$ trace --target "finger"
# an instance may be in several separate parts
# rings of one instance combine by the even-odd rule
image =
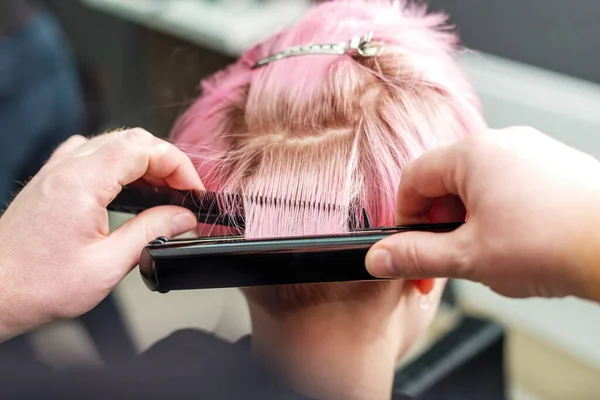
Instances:
[[[137,168],[133,169],[127,166],[132,163],[125,157],[124,161],[115,165],[121,172],[120,177],[123,181],[122,184],[127,184],[137,179],[143,178],[147,181],[163,180],[169,185],[177,189],[197,189],[203,187],[197,172],[190,159],[180,150],[173,145],[140,129],[135,129],[116,139],[105,144],[101,151],[109,155],[119,148],[123,148],[123,155],[139,160]],[[123,141],[129,142],[121,147]]]
[[[57,147],[50,157],[49,161],[52,160],[60,159],[64,157],[72,152],[76,149],[85,144],[89,140],[83,136],[79,135],[73,135]]]
[[[197,220],[194,214],[184,209],[174,206],[160,206],[144,211],[128,221],[117,229],[107,238],[104,241],[109,252],[117,257],[117,264],[120,269],[119,274],[121,279],[138,263],[140,254],[143,248],[151,241],[160,236],[165,236],[169,238],[179,235],[197,227]]]
[[[135,186],[154,187],[163,187],[168,186],[164,179],[160,178],[147,177],[145,176],[131,183]]]
[[[161,187],[168,186],[166,181],[162,178],[152,177],[154,176],[145,175],[142,179],[145,183],[155,187]]]
[[[187,155],[170,143],[162,141],[157,141],[155,150],[149,158],[147,171],[142,178],[150,182],[153,181],[158,185],[167,185],[176,189],[205,189],[201,181],[198,172]],[[165,181],[161,184],[159,180]]]
[[[372,276],[383,278],[393,278],[420,279],[442,277],[447,278],[467,278],[470,274],[469,250],[467,246],[468,229],[466,225],[450,233],[413,232],[406,232],[393,235],[378,242],[369,250],[365,261],[367,269]]]
[[[462,222],[464,222],[466,218],[466,210],[464,205],[460,198],[454,195],[448,195],[435,200],[429,214],[429,221],[432,223]]]
[[[119,192],[123,186],[142,178],[146,180],[163,179],[170,186],[176,189],[187,190],[204,188],[197,172],[189,158],[172,144],[160,139],[141,129],[134,129],[108,142],[101,148],[89,157],[90,168],[99,171],[99,182],[93,182],[95,191],[101,196],[98,200],[103,207],[107,206]],[[104,190],[97,190],[98,183]]]
[[[423,222],[428,219],[431,208],[436,198],[452,195],[459,195],[457,182],[461,152],[461,146],[455,145],[443,147],[427,152],[411,163],[404,169],[398,190],[395,217],[397,223],[402,224]]]
[[[83,157],[92,154],[100,149],[106,145],[129,133],[131,129],[119,129],[113,131],[95,136],[88,140],[87,143],[79,148],[75,155],[81,157]],[[137,129],[139,128],[132,128]]]

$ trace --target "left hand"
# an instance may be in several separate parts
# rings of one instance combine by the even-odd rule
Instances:
[[[168,185],[176,189],[203,189],[202,182],[188,157],[172,145],[141,129],[130,129],[97,136],[90,140],[75,135],[59,147],[38,174],[26,185],[0,219],[0,340],[6,339],[53,320],[76,317],[90,310],[103,300],[137,263],[141,250],[148,242],[161,235],[172,237],[196,227],[196,218],[190,211],[174,206],[157,207],[141,213],[110,234],[107,207],[124,186],[141,178],[155,185]]]

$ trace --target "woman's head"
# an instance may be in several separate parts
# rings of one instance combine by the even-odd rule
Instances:
[[[349,208],[365,209],[373,226],[393,226],[396,190],[406,164],[428,150],[457,140],[484,127],[478,102],[457,61],[457,38],[445,25],[445,16],[438,14],[427,14],[423,8],[400,1],[341,0],[324,3],[312,9],[294,26],[277,34],[243,54],[236,63],[206,80],[202,86],[203,94],[178,121],[172,135],[172,140],[191,156],[207,189],[286,199],[285,205],[246,203],[246,237],[258,237],[338,233],[348,231]],[[288,312],[317,305],[375,296],[395,283],[389,282],[283,286],[246,290],[252,302],[272,313]],[[255,69],[251,68],[258,60],[294,46],[346,42],[355,37],[363,37],[368,31],[373,33],[372,41],[383,45],[383,53],[376,57],[352,57],[348,55],[306,55],[279,60]],[[333,210],[304,205],[315,203],[341,206]],[[201,233],[208,233],[212,227],[200,226]]]

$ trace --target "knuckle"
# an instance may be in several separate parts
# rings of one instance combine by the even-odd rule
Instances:
[[[76,143],[81,142],[85,142],[88,140],[85,136],[78,134],[76,134],[71,136],[67,139],[66,143],[70,143],[74,142]]]
[[[137,144],[141,144],[149,142],[154,136],[142,128],[137,127],[129,130],[123,137],[129,141]]]
[[[469,136],[466,142],[464,142],[471,146],[479,146],[494,140],[494,138],[498,136],[498,132],[496,131],[491,130],[487,130],[479,134]]]
[[[138,153],[143,149],[147,148],[153,137],[153,135],[141,128],[135,128],[128,130],[125,134],[121,136],[109,146],[110,151],[109,152],[108,157],[114,157],[117,159],[130,156]]]
[[[59,151],[69,147],[72,146],[82,143],[86,142],[88,139],[81,135],[72,135],[65,141],[60,145],[57,147],[56,151]]]
[[[490,140],[491,134],[486,131],[479,134],[469,136],[467,138],[456,145],[457,154],[460,159],[463,159],[471,154],[477,150],[481,146],[485,143]]]
[[[474,268],[472,247],[473,241],[459,237],[457,240],[453,241],[452,249],[452,253],[446,261],[449,265],[451,272],[454,277],[473,278],[475,273]]]
[[[504,140],[507,134],[502,131],[493,131],[489,130],[481,134],[471,136],[460,148],[460,152],[459,156],[463,159],[469,161],[476,159],[489,152],[494,150],[498,144],[498,140]]]

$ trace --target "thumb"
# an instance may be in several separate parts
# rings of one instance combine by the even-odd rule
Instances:
[[[160,236],[165,236],[170,238],[189,231],[197,226],[197,220],[195,216],[192,212],[176,206],[159,206],[144,211],[121,226],[116,230],[106,239],[107,245],[111,252],[115,252],[119,255],[117,260],[123,268],[123,277],[138,263],[142,249],[151,241]]]
[[[395,278],[418,279],[442,277],[455,278],[463,278],[467,273],[468,265],[467,261],[463,227],[452,232],[444,233],[422,232],[405,232],[396,234],[386,238],[373,245],[367,254],[365,262],[368,272],[375,277],[384,278]]]

